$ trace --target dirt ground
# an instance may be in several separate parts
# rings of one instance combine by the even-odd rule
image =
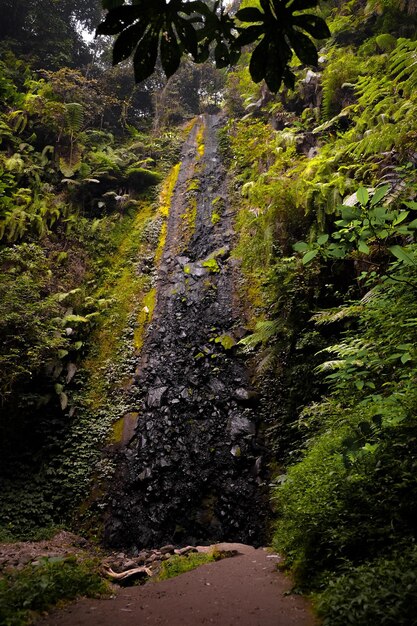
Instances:
[[[211,624],[217,626],[317,626],[307,600],[298,596],[285,594],[291,587],[291,583],[285,575],[277,571],[276,566],[279,556],[268,553],[264,548],[257,549],[240,544],[227,544],[227,549],[239,551],[237,556],[204,565],[197,569],[172,579],[157,583],[150,582],[142,586],[122,589],[109,599],[101,600],[83,599],[61,610],[57,610],[38,622],[37,626],[180,626],[198,626]]]
[[[44,557],[65,557],[74,555],[80,558],[87,558],[91,556],[93,548],[85,539],[66,531],[61,531],[50,539],[39,541],[25,541],[13,543],[0,543],[0,572],[5,569],[20,569],[31,563],[35,563],[40,559]]]

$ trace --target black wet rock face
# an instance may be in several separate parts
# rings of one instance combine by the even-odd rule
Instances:
[[[236,269],[229,255],[233,236],[230,214],[225,205],[220,223],[212,224],[211,214],[214,198],[225,197],[225,173],[218,157],[216,131],[217,117],[208,115],[204,156],[199,162],[195,140],[196,128],[184,148],[182,166],[172,201],[165,251],[159,268],[157,286],[158,294],[157,305],[137,367],[131,410],[139,414],[135,433],[127,446],[118,451],[118,469],[111,492],[105,532],[107,545],[133,550],[165,544],[188,544],[232,541],[259,544],[265,540],[265,520],[267,512],[267,495],[262,485],[263,449],[258,440],[257,395],[251,387],[245,362],[232,344],[242,336],[242,326],[234,307],[233,279]],[[195,178],[198,172],[199,181],[195,230],[183,248],[171,234],[177,232],[190,175]]]

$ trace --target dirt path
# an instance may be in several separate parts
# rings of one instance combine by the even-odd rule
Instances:
[[[114,598],[106,600],[82,600],[61,611],[56,611],[47,618],[39,622],[37,626],[138,626],[142,625],[191,626],[209,625],[220,626],[311,626],[317,624],[310,611],[307,601],[299,596],[284,596],[292,585],[286,577],[276,571],[277,558],[268,554],[264,549],[256,549],[240,544],[230,544],[229,548],[236,548],[239,556],[208,564],[175,578],[158,583],[149,583],[144,586],[121,590]]]

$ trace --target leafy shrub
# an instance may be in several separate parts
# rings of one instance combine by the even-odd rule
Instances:
[[[97,573],[97,563],[91,561],[77,562],[74,557],[64,558],[54,557],[41,559],[38,565],[31,565],[18,572],[7,573],[0,581],[0,623],[4,626],[24,626],[32,621],[33,612],[40,612],[49,608],[61,600],[71,600],[80,595],[96,597],[107,592],[107,586]]]
[[[368,626],[372,624],[380,624],[384,626],[409,626],[416,623],[417,607],[417,548],[413,546],[390,558],[380,558],[353,569],[349,569],[346,573],[330,582],[328,588],[317,600],[317,607],[319,615],[323,617],[323,626],[346,626],[351,623],[357,626]]]
[[[0,394],[3,398],[10,394],[18,382],[25,381],[45,370],[48,364],[57,359],[58,351],[66,348],[69,340],[64,337],[60,321],[61,308],[54,297],[49,294],[51,277],[45,252],[38,244],[24,244],[0,250],[0,267],[2,271],[0,282],[0,336],[3,342],[2,354],[0,358]]]

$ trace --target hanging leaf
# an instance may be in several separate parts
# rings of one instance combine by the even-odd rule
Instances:
[[[247,7],[239,10],[235,16],[221,9],[218,1],[211,6],[202,1],[172,0],[136,0],[128,5],[120,0],[102,0],[103,7],[109,11],[97,29],[97,34],[119,35],[115,44],[113,59],[115,64],[124,60],[134,53],[135,78],[138,83],[151,75],[155,68],[159,52],[162,65],[167,76],[171,76],[179,67],[182,55],[190,53],[195,62],[202,63],[208,59],[211,46],[214,42],[214,54],[217,67],[226,67],[238,61],[242,47],[258,41],[250,61],[250,73],[255,83],[265,79],[270,90],[277,92],[283,81],[288,88],[294,87],[295,77],[289,66],[292,54],[290,44],[301,61],[308,64],[317,65],[317,50],[311,38],[322,39],[330,35],[327,25],[321,17],[303,12],[317,6],[317,0],[296,0],[291,3],[286,0],[260,0],[260,7]],[[250,26],[243,27],[244,22]]]
[[[255,83],[259,83],[265,77],[268,55],[268,42],[265,36],[255,49],[253,53],[250,61],[249,70],[252,78]]]
[[[288,35],[289,40],[294,51],[302,63],[313,65],[317,65],[318,61],[318,54],[315,45],[309,37],[302,33],[295,30],[289,32]]]
[[[162,36],[160,50],[162,67],[167,77],[168,78],[176,72],[180,64],[181,58],[181,50],[174,33],[172,27],[169,27],[166,32]]]
[[[292,23],[296,26],[303,29],[310,35],[316,39],[322,39],[330,37],[331,33],[326,23],[321,17],[310,14],[304,14],[306,15],[293,16]],[[309,8],[308,6],[303,8]],[[293,6],[291,8],[293,11]]]
[[[390,185],[384,185],[382,186],[377,188],[371,199],[371,206],[375,206],[378,203],[386,196],[390,189]]]
[[[407,252],[404,248],[398,245],[394,245],[394,246],[389,247],[389,251],[399,260],[403,262],[408,265],[413,265],[415,264],[413,259]]]
[[[305,265],[309,263],[317,256],[319,251],[316,249],[312,250],[311,250],[308,252],[303,256],[302,263]]]
[[[155,29],[149,29],[137,46],[133,61],[135,77],[136,82],[141,82],[150,76],[154,71],[158,55],[159,30]]]
[[[358,201],[362,206],[366,206],[369,200],[369,195],[367,189],[363,187],[359,187],[357,191],[356,192],[356,196]]]
[[[138,42],[143,36],[147,27],[146,21],[140,21],[125,29],[118,37],[115,42],[113,49],[113,65],[115,65],[129,57],[133,52]]]
[[[370,249],[366,242],[362,240],[360,240],[358,244],[358,251],[364,254],[369,255],[370,251]]]
[[[254,7],[247,7],[249,8],[244,8],[236,12],[236,18],[243,22],[262,22],[264,18],[264,14],[258,9]]]

